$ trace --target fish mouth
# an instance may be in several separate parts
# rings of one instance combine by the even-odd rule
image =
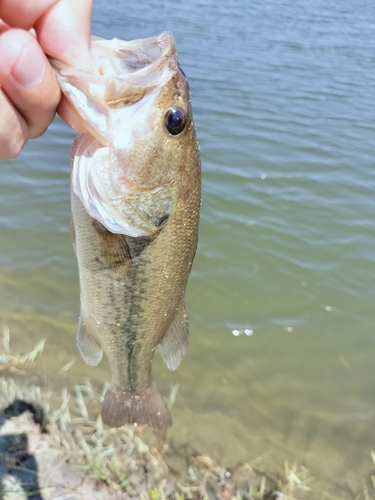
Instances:
[[[139,135],[150,137],[156,124],[155,112],[158,108],[158,98],[167,84],[179,73],[174,37],[169,31],[154,37],[126,42],[115,39],[109,41],[92,37],[92,54],[97,70],[92,73],[73,68],[60,61],[50,60],[62,91],[82,118],[90,134],[84,134],[77,139],[72,165],[71,183],[73,192],[79,197],[89,215],[103,224],[109,231],[135,237],[152,235],[162,227],[168,219],[176,203],[175,192],[169,176],[157,182],[151,179],[145,186],[138,182],[139,178],[136,168],[128,159]]]
[[[124,138],[120,139],[117,133],[118,125],[134,118],[135,114],[142,114],[142,108],[147,106],[133,106],[145,99],[154,100],[166,83],[172,79],[179,69],[175,48],[175,41],[172,33],[167,31],[154,37],[126,42],[117,39],[107,40],[92,36],[91,50],[96,71],[91,73],[74,68],[56,59],[50,59],[60,86],[64,94],[81,116],[88,130],[103,145],[111,144],[115,147],[123,148]]]

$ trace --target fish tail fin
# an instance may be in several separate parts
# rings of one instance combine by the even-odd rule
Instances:
[[[147,425],[154,429],[166,429],[172,425],[172,419],[170,413],[162,396],[155,382],[152,380],[150,386],[144,390],[137,393],[132,392],[116,387],[109,387],[106,394],[103,402],[101,411],[103,423],[110,427],[119,427],[128,424]]]

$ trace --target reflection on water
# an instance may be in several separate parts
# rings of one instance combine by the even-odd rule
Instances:
[[[176,372],[168,372],[157,354],[153,371],[163,393],[167,395],[171,384],[179,382],[172,437],[176,444],[188,442],[227,464],[264,455],[263,466],[282,467],[284,457],[305,464],[317,478],[313,488],[319,498],[354,498],[371,466],[370,451],[375,445],[372,435],[375,418],[374,395],[374,236],[374,118],[374,9],[371,0],[349,1],[338,5],[305,0],[268,2],[239,0],[225,4],[200,1],[177,5],[168,0],[159,5],[108,3],[97,0],[94,10],[93,31],[102,37],[139,38],[170,29],[176,36],[180,62],[190,80],[195,118],[201,145],[204,175],[202,212],[199,247],[186,296],[192,334],[188,355]],[[0,189],[0,320],[9,324],[13,341],[22,352],[46,336],[45,386],[60,386],[55,370],[73,358],[78,360],[68,373],[71,384],[87,375],[98,384],[110,377],[106,361],[94,370],[79,360],[74,341],[79,305],[77,267],[69,236],[69,148],[75,134],[57,120],[42,138],[30,143],[17,161],[3,162]]]

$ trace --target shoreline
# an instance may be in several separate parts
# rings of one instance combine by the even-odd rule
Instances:
[[[62,390],[60,398],[47,391],[43,392],[38,385],[27,386],[27,375],[43,351],[44,341],[40,341],[31,352],[23,356],[9,355],[9,331],[2,340],[3,352],[0,367],[3,375],[0,379],[0,478],[2,499],[11,500],[31,498],[35,500],[118,500],[133,499],[146,500],[225,499],[251,500],[272,498],[278,500],[301,500],[310,498],[310,484],[312,480],[305,468],[285,463],[285,477],[265,471],[256,463],[241,463],[231,468],[222,468],[207,455],[191,449],[175,447],[171,441],[169,432],[157,433],[146,427],[125,426],[117,429],[104,429],[101,419],[100,407],[106,387],[99,393],[86,379],[85,384],[75,386],[73,394],[66,389]],[[172,410],[178,387],[171,390],[167,406]]]

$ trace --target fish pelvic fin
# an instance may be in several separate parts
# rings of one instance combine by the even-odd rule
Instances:
[[[137,393],[132,392],[116,387],[109,387],[106,394],[103,402],[101,411],[103,423],[107,426],[112,427],[119,427],[128,424],[135,424],[140,426],[147,425],[154,429],[166,429],[170,427],[172,423],[171,415],[161,394],[155,382],[152,380],[150,386],[144,390]]]
[[[98,365],[101,361],[103,356],[103,350],[96,339],[93,334],[90,330],[88,324],[81,313],[79,320],[77,335],[77,346],[82,357],[86,364],[94,366]]]
[[[189,327],[185,304],[183,299],[177,310],[174,318],[169,328],[163,337],[160,343],[160,351],[163,359],[169,370],[176,370],[185,354],[187,350],[189,342]]]

